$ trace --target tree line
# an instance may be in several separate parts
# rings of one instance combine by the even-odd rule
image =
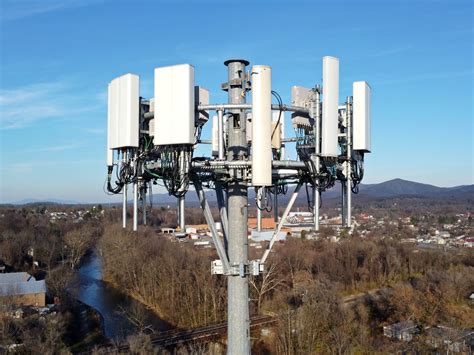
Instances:
[[[473,326],[474,313],[466,298],[474,288],[474,258],[471,250],[463,254],[447,252],[418,250],[408,245],[386,239],[350,237],[339,243],[288,238],[284,244],[278,244],[270,258],[264,274],[250,279],[251,314],[271,314],[280,318],[279,326],[271,339],[261,339],[255,342],[253,350],[291,354],[312,353],[339,353],[388,349],[392,346],[381,335],[381,325],[410,319],[426,325],[441,323],[465,327]],[[163,318],[179,327],[191,328],[224,321],[226,317],[226,286],[224,277],[210,274],[210,262],[217,257],[212,250],[197,250],[187,243],[173,243],[150,228],[145,228],[136,233],[125,231],[117,224],[106,227],[99,245],[104,258],[104,276],[110,281],[152,308]],[[360,295],[359,301],[352,303],[345,302],[349,295]],[[251,249],[251,259],[261,254],[261,250]],[[367,292],[378,288],[376,293]]]

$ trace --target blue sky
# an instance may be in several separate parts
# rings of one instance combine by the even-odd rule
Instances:
[[[196,83],[210,89],[212,103],[224,102],[227,96],[218,89],[227,76],[223,61],[232,57],[246,58],[253,64],[272,65],[273,87],[288,104],[292,85],[312,86],[321,82],[322,56],[331,55],[340,57],[340,101],[350,94],[352,81],[367,80],[373,89],[372,153],[366,157],[365,183],[381,182],[396,177],[443,186],[473,184],[473,1],[248,1],[186,1],[0,0],[1,41],[0,108],[1,173],[0,178],[0,202],[8,202],[31,198],[55,198],[85,202],[112,201],[104,192],[107,101],[107,83],[115,77],[130,72],[141,76],[141,96],[150,97],[153,92],[153,67],[172,64],[189,63],[195,65]],[[287,121],[287,133],[292,130]]]

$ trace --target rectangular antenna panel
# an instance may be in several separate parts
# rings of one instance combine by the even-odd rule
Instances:
[[[252,140],[252,114],[251,112],[247,112],[246,115],[246,138],[248,143],[250,143]]]
[[[116,141],[117,139],[116,135],[117,125],[114,121],[116,120],[115,105],[112,105],[113,97],[115,94],[115,92],[112,92],[112,83],[108,83],[108,107],[107,130],[107,153],[106,151],[107,166],[113,166],[113,154],[112,145],[116,145]]]
[[[114,151],[108,147],[107,148],[107,166],[113,166],[113,157]]]
[[[284,123],[284,118],[285,112],[281,110],[281,117],[280,115],[280,111],[272,111],[272,138],[271,140],[273,149],[280,149],[282,145],[281,138],[282,140],[282,135]]]
[[[115,149],[131,147],[138,147],[139,135],[139,76],[131,74],[126,74],[111,81],[108,87],[108,149]]]
[[[268,186],[272,185],[272,163],[271,140],[272,115],[271,102],[272,97],[271,90],[271,67],[263,65],[254,65],[251,72],[252,78],[252,136],[256,138],[252,140],[252,186]]]
[[[199,86],[195,86],[195,124],[197,127],[198,123],[203,124],[204,124],[208,121],[209,117],[209,113],[206,111],[199,112],[197,108],[200,105],[208,105],[209,103],[209,92],[208,90],[204,88]]]
[[[155,114],[154,143],[156,145],[193,144],[195,140],[194,135],[195,127],[194,123],[195,117],[194,69],[194,67],[188,64],[183,64],[165,67],[155,68],[154,89]]]
[[[309,108],[310,103],[309,102],[311,94],[311,89],[299,86],[294,86],[291,88],[292,106],[296,106],[300,107]],[[296,112],[292,114],[292,123],[294,128],[311,128],[313,124],[308,114]]]
[[[353,127],[352,131],[353,139],[353,150],[358,150],[367,152],[371,152],[371,89],[367,82],[363,81],[353,82]]]
[[[282,118],[283,119],[281,127],[281,139],[284,139],[285,137],[285,127],[286,123],[285,116],[284,117],[285,113],[283,110],[282,115],[283,115]],[[280,159],[284,160],[286,159],[285,152],[285,143],[282,142],[281,147],[281,157]]]
[[[150,137],[152,137],[154,136],[155,124],[154,126],[155,120],[154,118],[153,118],[149,120],[148,125],[149,126],[148,133]],[[149,101],[149,112],[154,112],[154,100],[152,97]]]
[[[212,119],[212,155],[214,156],[218,156],[218,118],[217,116],[213,116]]]
[[[285,130],[286,120],[285,111],[282,111],[282,115],[280,119],[281,127],[281,138],[284,139],[285,137]]]
[[[148,129],[149,135],[150,137],[154,137],[155,127],[155,120],[154,118],[150,120],[149,121],[149,131]]]
[[[322,114],[321,137],[321,155],[329,157],[337,157],[339,153],[338,146],[338,114],[339,80],[339,61],[336,57],[325,56],[323,59],[323,95]]]

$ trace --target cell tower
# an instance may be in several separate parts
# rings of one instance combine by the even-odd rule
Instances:
[[[339,104],[339,59],[327,56],[323,60],[323,83],[312,88],[293,86],[291,90],[292,105],[284,104],[280,96],[272,88],[272,68],[265,65],[253,65],[249,71],[249,61],[238,59],[226,60],[228,76],[221,88],[228,93],[228,103],[210,104],[208,90],[194,84],[194,66],[186,64],[155,68],[154,85],[154,97],[148,100],[139,96],[139,76],[127,74],[110,81],[108,93],[108,137],[107,158],[108,172],[107,185],[109,193],[123,194],[123,227],[126,228],[127,186],[133,184],[133,230],[137,230],[139,200],[142,204],[143,224],[146,224],[146,201],[153,182],[162,181],[168,192],[178,199],[178,225],[185,230],[185,195],[192,184],[197,194],[219,258],[211,263],[211,273],[225,275],[228,281],[228,354],[250,354],[250,333],[248,275],[257,276],[265,271],[265,264],[276,239],[303,185],[312,191],[311,207],[314,217],[314,230],[319,231],[320,194],[340,181],[342,186],[343,226],[351,227],[351,199],[363,177],[364,154],[371,151],[370,132],[370,87],[365,81],[353,82],[353,96],[347,97],[344,104]],[[261,225],[261,212],[272,199],[277,225],[268,246],[259,260],[248,260],[248,188],[255,188],[259,229]],[[215,189],[223,232],[223,239],[219,236],[204,189]],[[296,186],[282,215],[278,217],[278,196],[287,192],[289,184]],[[209,158],[193,157],[193,152],[199,144],[212,144]],[[285,112],[291,112],[291,120],[295,133],[293,137],[285,137]],[[289,142],[296,142],[296,159],[288,160],[284,145]],[[212,124],[212,140],[201,139],[202,127],[209,122]],[[210,121],[208,113],[212,111],[217,113]],[[246,102],[250,90],[251,104]],[[272,95],[277,103],[272,105]],[[117,179],[113,178],[115,168]]]

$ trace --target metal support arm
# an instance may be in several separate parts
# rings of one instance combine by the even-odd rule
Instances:
[[[287,218],[290,211],[297,197],[302,185],[302,181],[299,181],[291,197],[285,210],[277,227],[277,228],[273,234],[269,244],[263,255],[262,260],[261,258],[260,264],[262,265],[265,263],[280,231]]]
[[[247,110],[252,109],[252,104],[211,104],[209,105],[199,105],[198,108],[199,111],[207,111],[211,110],[215,111],[232,110],[240,110],[238,109]],[[272,105],[272,110],[279,111],[277,110],[306,113],[309,113],[308,109],[304,107],[295,106],[287,105]],[[154,112],[147,112],[142,116],[146,119],[154,118]]]
[[[219,257],[222,263],[224,271],[226,275],[230,273],[230,268],[229,261],[226,254],[220,238],[219,237],[211,211],[203,189],[201,184],[198,179],[193,179],[193,181],[205,218],[211,232],[212,238],[216,248]]]
[[[216,184],[216,196],[221,219],[222,229],[224,233],[224,239],[225,245],[227,245],[228,231],[228,218],[226,205],[225,201],[224,194],[222,187],[220,185]]]

